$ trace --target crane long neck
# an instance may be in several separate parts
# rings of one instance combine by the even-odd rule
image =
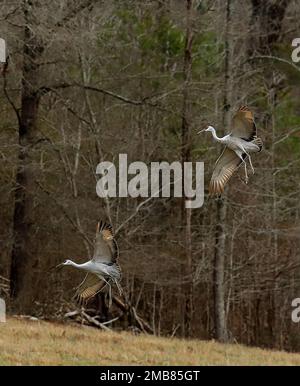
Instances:
[[[89,266],[90,261],[89,263],[89,261],[85,263],[81,264],[78,264],[72,261],[70,261],[70,265],[71,265],[76,268],[79,269],[84,270],[88,270]]]
[[[212,134],[213,138],[218,142],[223,142],[223,138],[222,137],[218,137],[216,133],[216,131],[213,127]]]

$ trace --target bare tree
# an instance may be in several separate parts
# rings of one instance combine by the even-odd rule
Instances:
[[[192,48],[193,36],[191,15],[193,11],[193,0],[186,0],[186,30],[184,52],[184,67],[183,72],[184,76],[183,95],[182,120],[181,127],[182,148],[181,152],[182,168],[185,162],[190,162],[191,158],[191,133],[189,113],[189,103],[190,105],[189,90],[192,73]],[[193,271],[192,256],[192,233],[191,229],[192,217],[192,212],[191,208],[185,208],[185,197],[183,197],[182,204],[182,220],[185,225],[184,229],[185,233],[186,270],[185,274],[188,279],[189,283],[187,286],[185,314],[185,323],[187,331],[186,330],[187,335],[190,335],[193,310],[193,284],[192,275]],[[182,191],[183,190],[184,186],[182,186]]]
[[[128,1],[23,1],[12,2],[3,0],[1,4],[0,36],[7,40],[9,60],[2,68],[0,100],[0,239],[2,247],[0,258],[1,288],[9,309],[54,318],[67,314],[80,318],[71,299],[73,283],[81,279],[80,272],[49,269],[67,257],[82,262],[91,254],[95,225],[99,218],[112,222],[119,243],[125,300],[114,297],[113,307],[108,311],[103,296],[88,304],[85,321],[99,327],[106,320],[114,320],[112,325],[122,329],[132,328],[160,335],[209,338],[213,335],[222,342],[233,338],[239,342],[295,350],[300,348],[297,326],[290,321],[291,300],[299,295],[299,164],[299,72],[296,64],[291,65],[289,47],[299,25],[299,8],[296,0],[240,1],[235,0],[183,1],[178,0]],[[148,165],[154,161],[205,162],[206,187],[219,149],[207,135],[196,136],[197,130],[209,124],[215,125],[220,136],[229,129],[232,112],[244,103],[254,111],[259,135],[264,140],[264,150],[255,160],[255,173],[245,185],[243,170],[236,171],[222,200],[205,198],[203,208],[185,209],[185,199],[173,197],[121,197],[102,199],[96,195],[96,166],[101,160],[115,163],[118,176],[118,156],[126,152],[129,162],[141,160]]]

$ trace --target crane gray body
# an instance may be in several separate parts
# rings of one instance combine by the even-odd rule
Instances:
[[[209,190],[211,194],[219,194],[223,193],[226,184],[240,164],[243,163],[245,167],[246,184],[248,182],[248,178],[246,161],[248,158],[253,174],[254,170],[250,154],[257,153],[262,150],[262,143],[261,139],[257,137],[257,131],[253,114],[247,106],[241,106],[235,114],[230,127],[230,133],[222,137],[217,136],[215,128],[209,125],[206,129],[200,131],[199,133],[204,131],[211,132],[213,139],[217,142],[222,143],[225,147],[217,160],[215,166],[210,183]]]
[[[64,265],[70,265],[78,269],[93,273],[101,279],[104,280],[112,279],[115,280],[119,280],[121,277],[121,272],[119,266],[116,264],[111,264],[103,263],[99,261],[94,261],[94,259],[92,259],[82,264],[78,264],[70,260],[66,260],[63,264]]]
[[[121,269],[117,263],[118,253],[118,247],[114,237],[111,225],[101,222],[97,224],[96,236],[94,246],[94,255],[92,259],[82,264],[75,263],[71,260],[67,260],[58,266],[72,266],[87,273],[82,283],[78,286],[76,296],[81,301],[86,301],[104,289],[105,285],[109,286],[110,300],[111,305],[111,283],[116,284],[116,285],[121,295],[122,291],[119,282],[121,278]]]

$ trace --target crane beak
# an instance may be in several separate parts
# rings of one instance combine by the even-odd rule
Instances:
[[[197,132],[197,134],[199,134],[205,131],[206,129],[207,128],[203,129]]]

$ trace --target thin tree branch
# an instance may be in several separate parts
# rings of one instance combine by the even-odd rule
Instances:
[[[286,59],[282,58],[272,55],[258,55],[254,56],[253,55],[250,59],[249,57],[249,61],[257,59],[261,59],[274,60],[287,64],[293,67],[296,71],[300,72],[300,68],[297,65],[290,61]]]
[[[45,95],[49,92],[59,89],[64,89],[72,87],[78,87],[83,89],[92,91],[107,95],[123,102],[137,106],[141,106],[146,105],[151,107],[156,108],[161,111],[169,113],[174,114],[174,113],[180,117],[183,115],[167,109],[166,109],[158,104],[150,101],[152,97],[147,96],[139,100],[134,100],[111,91],[98,87],[88,85],[84,85],[79,83],[69,83],[61,82],[63,83],[54,84],[50,86],[44,86],[38,89],[36,92],[39,96]]]

